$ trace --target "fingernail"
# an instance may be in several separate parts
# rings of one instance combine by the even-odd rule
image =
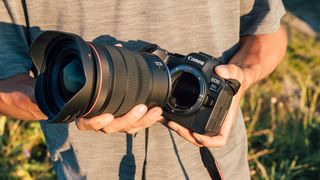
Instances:
[[[139,106],[136,112],[137,114],[142,116],[147,110],[147,107],[144,105],[139,105]]]
[[[197,141],[198,143],[202,143],[202,139],[200,135],[196,133],[192,133],[194,137]]]

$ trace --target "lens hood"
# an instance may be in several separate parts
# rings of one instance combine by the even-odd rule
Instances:
[[[31,46],[30,50],[30,54],[37,71],[36,74],[39,74],[36,81],[35,93],[35,97],[39,107],[48,117],[48,122],[69,122],[80,115],[86,109],[91,98],[94,84],[92,80],[95,75],[94,70],[94,61],[90,49],[85,41],[77,35],[58,31],[46,31],[38,36]],[[62,57],[66,56],[59,47],[69,48],[67,52],[73,52],[73,55],[78,57],[77,60],[81,61],[80,63],[84,68],[78,68],[84,79],[83,85],[70,99],[66,99],[59,97],[59,93],[57,89],[59,89],[59,79],[51,75],[60,71],[61,66],[66,63]]]

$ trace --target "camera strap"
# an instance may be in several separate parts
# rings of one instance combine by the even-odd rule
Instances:
[[[223,179],[218,167],[211,152],[210,151],[207,147],[201,147],[199,148],[202,161],[208,172],[212,180],[221,180]]]
[[[24,32],[28,46],[29,49],[31,46],[32,41],[31,38],[30,25],[28,12],[27,7],[26,1],[25,0],[21,0],[21,2],[24,14],[26,27],[24,28]],[[38,75],[38,71],[35,65],[33,64],[32,63],[31,72],[32,72],[34,76],[37,76]]]
[[[26,2],[25,0],[21,0],[23,10],[25,19],[26,26],[25,31],[25,35],[27,42],[27,43],[30,48],[31,44],[30,29],[29,17],[28,14]]]
[[[148,146],[149,132],[149,128],[146,128],[145,131],[145,158],[143,163],[142,176],[142,180],[145,180],[146,179],[146,175],[147,161]]]

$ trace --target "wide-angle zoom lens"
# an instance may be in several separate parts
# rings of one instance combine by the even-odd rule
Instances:
[[[130,51],[124,48],[112,46],[104,43],[94,42],[86,42],[77,35],[53,31],[47,31],[39,36],[32,45],[30,52],[33,61],[39,72],[37,79],[35,93],[37,102],[40,108],[48,117],[48,122],[69,122],[79,117],[85,117],[89,118],[104,113],[110,113],[115,115],[115,117],[123,115],[137,104],[145,104],[149,107],[158,106],[164,106],[170,94],[171,84],[171,80],[170,73],[166,65],[157,57],[149,53],[141,53]]]

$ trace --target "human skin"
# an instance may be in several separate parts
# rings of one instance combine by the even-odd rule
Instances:
[[[263,35],[253,35],[241,37],[240,42],[240,49],[230,61],[228,65],[220,65],[215,68],[215,72],[220,76],[226,79],[236,79],[241,83],[241,87],[235,96],[234,96],[230,107],[223,124],[218,134],[214,136],[208,136],[199,134],[191,131],[172,121],[162,119],[161,122],[169,127],[185,139],[197,146],[216,147],[221,147],[226,144],[230,131],[238,113],[240,100],[244,95],[246,90],[253,84],[268,76],[278,66],[286,52],[287,42],[287,36],[284,28],[280,27],[276,32]]]

